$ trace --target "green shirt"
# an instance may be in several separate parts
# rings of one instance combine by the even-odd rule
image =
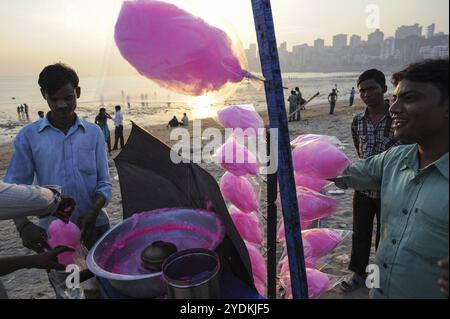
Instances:
[[[375,259],[375,263],[380,269],[380,289],[375,288],[371,290],[371,298],[445,298],[439,290],[438,281],[442,270],[437,266],[439,260],[447,258],[449,245],[448,238],[449,216],[449,181],[448,176],[449,158],[447,153],[438,160],[423,169],[419,168],[418,145],[406,145],[392,148],[385,152],[352,164],[343,174],[343,180],[348,186],[358,190],[381,190],[381,241]]]

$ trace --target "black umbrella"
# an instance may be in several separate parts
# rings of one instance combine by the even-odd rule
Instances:
[[[254,287],[251,265],[247,250],[231,219],[216,180],[210,174],[194,163],[184,163],[176,164],[172,162],[170,155],[173,151],[167,146],[144,129],[133,123],[129,138],[124,148],[118,156],[114,159],[118,172],[121,190],[123,211],[123,218],[125,219],[136,213],[165,208],[177,208],[181,207],[213,210],[219,217],[225,226],[226,230],[225,238],[216,250],[221,258],[222,269],[229,271],[249,285]]]

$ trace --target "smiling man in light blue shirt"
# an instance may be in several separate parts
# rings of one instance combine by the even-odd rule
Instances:
[[[14,142],[14,153],[7,171],[5,181],[10,183],[23,184],[32,184],[35,176],[38,185],[58,185],[62,187],[62,194],[72,197],[76,201],[76,206],[70,221],[78,224],[82,232],[82,241],[89,249],[109,227],[109,221],[106,212],[103,208],[111,198],[112,188],[110,180],[108,164],[103,135],[98,126],[80,119],[75,113],[76,103],[81,91],[78,85],[78,77],[72,69],[62,64],[49,65],[40,73],[39,82],[42,95],[47,102],[51,110],[44,119],[33,123],[23,128],[17,136]],[[25,218],[15,219],[16,225],[25,246],[37,252],[42,252],[47,246],[46,230],[51,220],[47,218],[39,220],[39,226],[35,225]]]

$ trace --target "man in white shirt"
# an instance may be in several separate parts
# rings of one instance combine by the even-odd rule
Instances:
[[[182,120],[183,126],[187,127],[188,125],[189,127],[189,120],[186,113],[184,113],[183,116]]]
[[[117,150],[118,148],[118,143],[120,139],[120,148],[122,149],[124,146],[123,124],[123,116],[120,105],[117,105],[115,108],[116,113],[115,114],[114,122],[115,126],[115,141],[114,145],[113,150]]]

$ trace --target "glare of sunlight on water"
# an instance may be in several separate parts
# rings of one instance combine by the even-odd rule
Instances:
[[[194,118],[206,118],[215,116],[217,111],[213,106],[213,105],[215,101],[212,97],[205,95],[204,96],[200,96],[193,98],[193,102],[191,105],[192,108],[191,113],[193,114]]]

